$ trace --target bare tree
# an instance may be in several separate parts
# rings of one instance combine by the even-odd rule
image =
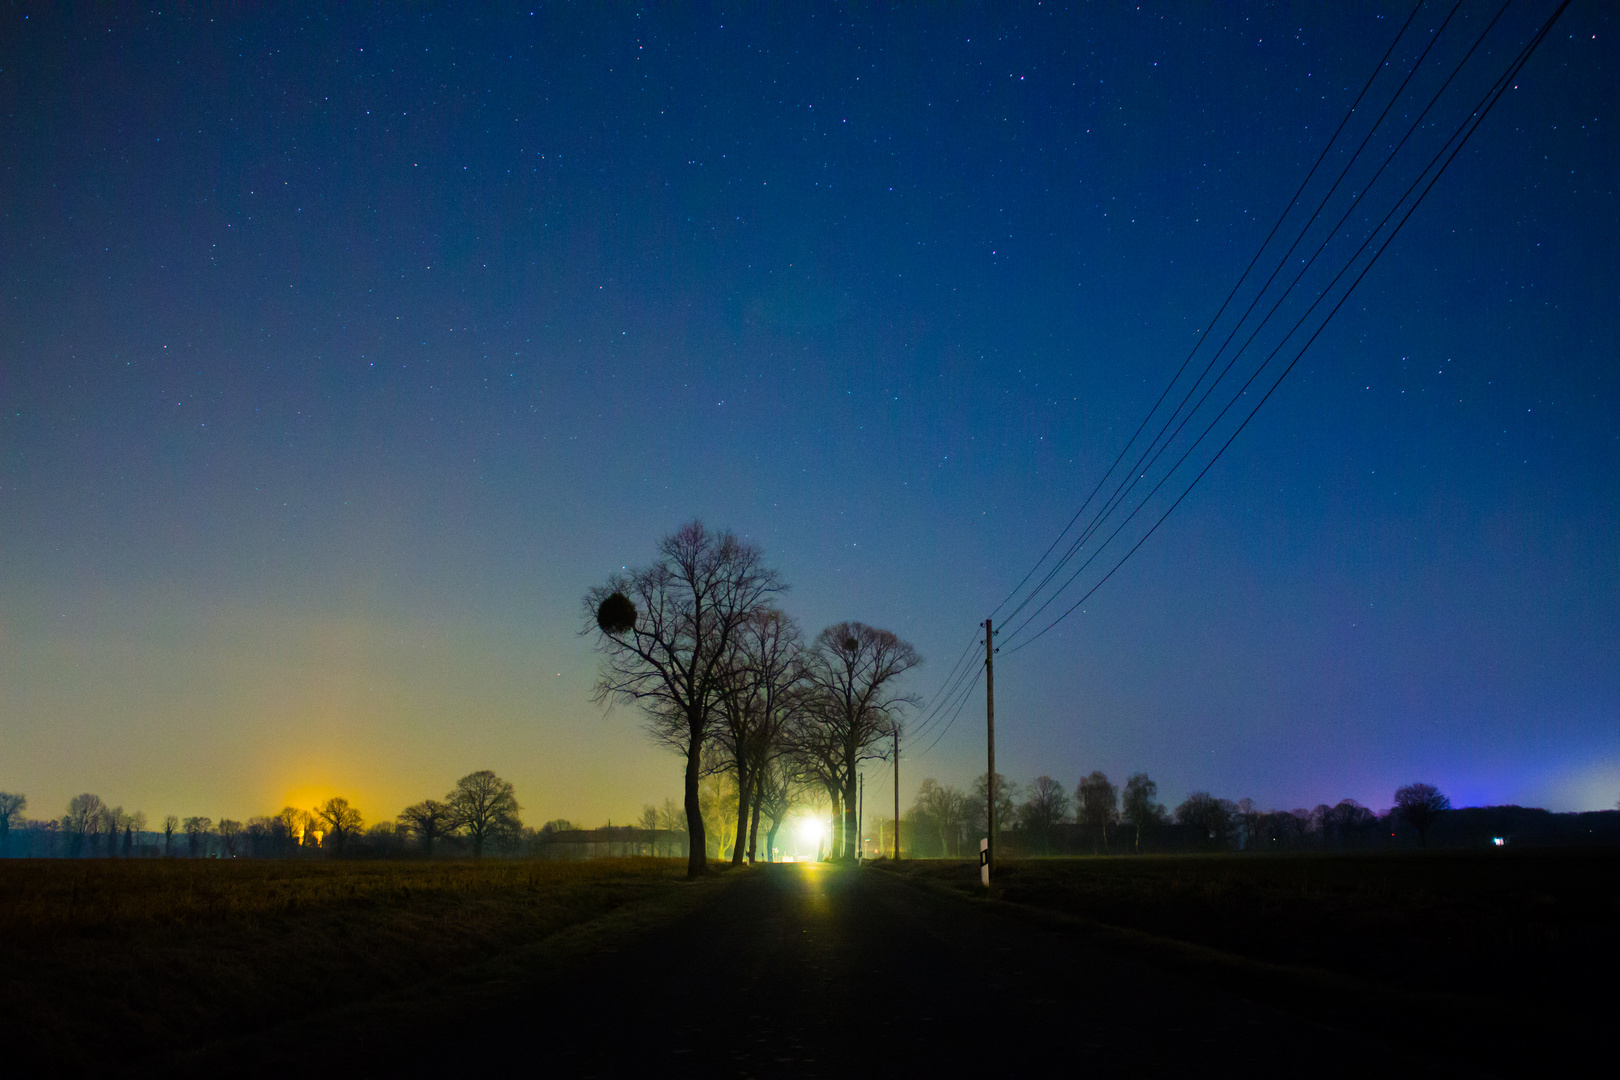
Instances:
[[[1053,829],[1059,823],[1067,820],[1070,810],[1070,800],[1063,786],[1048,775],[1036,778],[1029,786],[1026,800],[1019,809],[1019,820],[1033,839],[1040,843],[1043,854],[1050,854],[1050,840]]]
[[[941,857],[960,857],[962,833],[969,820],[969,798],[959,790],[947,785],[941,785],[933,777],[923,780],[908,816],[916,823],[932,828],[938,836]]]
[[[1122,805],[1124,822],[1134,828],[1134,849],[1140,854],[1143,829],[1158,825],[1166,816],[1165,806],[1156,802],[1157,786],[1146,773],[1137,773],[1129,777],[1125,786]]]
[[[644,804],[638,826],[648,833],[649,854],[655,857],[658,855],[659,810],[652,804]]]
[[[1451,808],[1450,800],[1435,785],[1420,782],[1400,787],[1395,793],[1396,810],[1418,834],[1421,846],[1426,848],[1426,835],[1429,827],[1438,816]]]
[[[513,785],[489,770],[481,770],[462,777],[445,800],[452,810],[460,827],[465,828],[472,843],[475,858],[481,857],[485,844],[492,838],[504,835],[522,827],[517,815],[521,808],[516,800]]]
[[[97,836],[102,837],[103,849],[98,853],[108,857],[116,857],[116,843],[121,831],[123,813],[122,808],[106,806],[101,812]],[[98,854],[93,849],[90,854]]]
[[[768,824],[764,844],[766,862],[773,862],[778,833],[789,812],[802,795],[800,785],[796,781],[785,754],[769,759],[759,771],[756,807]]]
[[[216,829],[220,840],[221,856],[228,858],[236,857],[236,843],[242,828],[241,823],[235,820],[227,818],[221,818],[217,824]]]
[[[733,849],[732,865],[740,864],[753,845],[752,827],[757,828],[759,779],[766,765],[786,750],[784,733],[805,699],[804,672],[800,632],[795,622],[776,608],[761,606],[744,619],[731,641],[720,682],[719,715],[715,744],[736,774],[738,790],[737,834],[740,839]]]
[[[172,856],[172,843],[174,834],[180,826],[180,820],[177,815],[169,814],[164,817],[163,825],[164,839],[164,854],[166,858]]]
[[[689,840],[688,874],[695,877],[706,872],[706,842],[699,793],[703,751],[722,689],[724,663],[739,627],[774,595],[786,589],[776,572],[765,565],[761,550],[728,532],[712,533],[695,520],[659,541],[657,561],[645,568],[611,575],[606,584],[589,590],[584,600],[585,633],[596,633],[602,661],[594,698],[601,703],[621,701],[643,707],[651,736],[685,756],[684,799]]]
[[[264,816],[255,816],[249,819],[244,831],[249,847],[251,857],[260,858],[277,853],[277,832],[280,824],[275,818]]]
[[[730,770],[713,764],[700,782],[699,795],[703,817],[714,825],[706,830],[705,841],[715,858],[724,858],[727,852],[740,844],[736,823],[736,805],[739,800],[735,774]]]
[[[1118,820],[1118,790],[1099,769],[1083,778],[1078,786],[1076,795],[1080,819],[1102,836],[1104,854],[1108,852],[1107,827]]]
[[[459,819],[454,808],[447,802],[429,799],[405,808],[398,816],[400,826],[414,833],[422,844],[423,855],[432,856],[434,839],[450,835],[459,825]]]
[[[278,824],[277,839],[282,848],[283,856],[287,853],[286,849],[301,844],[305,829],[303,822],[310,816],[305,812],[289,806],[284,806],[275,817]]]
[[[206,854],[206,843],[213,827],[213,821],[207,816],[192,816],[184,819],[183,827],[188,839],[188,853],[190,857],[196,858]]]
[[[857,801],[859,761],[884,757],[883,743],[893,731],[903,707],[915,704],[915,696],[900,693],[896,682],[923,660],[913,647],[893,633],[858,622],[844,622],[825,627],[806,655],[805,673],[814,697],[803,713],[807,723],[821,727],[833,753],[833,776],[840,782],[843,813],[843,847],[834,854],[852,860],[858,840]]]
[[[0,792],[0,858],[6,855],[10,829],[14,823],[18,825],[22,824],[27,804],[26,795],[4,792]]]
[[[1238,801],[1236,819],[1241,831],[1240,850],[1250,850],[1259,841],[1264,815],[1252,799],[1246,797]]]
[[[1219,799],[1206,792],[1194,792],[1175,809],[1174,816],[1176,823],[1187,827],[1199,845],[1222,849],[1228,848],[1236,807],[1229,800]]]
[[[840,739],[834,727],[819,722],[813,689],[809,705],[798,714],[786,735],[788,748],[787,765],[791,780],[803,788],[825,793],[830,806],[831,852],[840,853],[844,850],[845,819],[842,811],[845,786],[845,760]],[[819,794],[814,803],[819,808]]]
[[[327,826],[336,853],[341,855],[344,851],[349,836],[363,827],[363,818],[359,810],[352,806],[345,797],[333,797],[313,809],[312,813]]]
[[[68,810],[61,823],[62,831],[68,835],[69,856],[78,856],[86,846],[92,855],[99,835],[106,807],[98,796],[87,792],[70,798]]]
[[[1015,818],[1016,803],[1020,790],[1019,785],[1012,783],[998,771],[995,778],[996,820],[998,835],[996,839],[997,851],[1001,850],[1001,834]],[[975,780],[972,794],[968,796],[967,813],[969,825],[979,837],[987,837],[989,829],[987,805],[987,774],[980,774]]]
[[[670,846],[666,852],[671,855],[675,854],[674,845],[677,841],[677,836],[685,834],[686,819],[683,807],[667,796],[659,810],[659,823],[661,828],[670,834]]]

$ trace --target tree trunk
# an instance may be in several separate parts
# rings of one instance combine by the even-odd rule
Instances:
[[[688,878],[700,877],[707,873],[706,856],[706,842],[699,798],[699,781],[701,740],[694,734],[689,740],[684,786],[684,801],[688,827],[687,834],[688,856]]]
[[[740,760],[737,762],[738,786],[738,816],[736,834],[731,861],[732,866],[740,866],[745,859],[748,836],[748,822],[753,782],[753,778],[744,761]],[[739,759],[744,755],[738,754]]]
[[[828,789],[831,802],[831,841],[827,857],[835,860],[842,848],[845,821],[843,815],[841,789],[835,784],[831,784]]]
[[[751,822],[748,835],[748,850],[747,854],[748,862],[752,865],[756,860],[756,852],[760,815],[760,793],[757,789],[752,800]],[[760,786],[758,773],[756,776],[755,785],[756,789]]]
[[[857,789],[859,780],[855,769],[850,768],[844,798],[844,816],[845,822],[843,860],[854,861],[860,840],[860,827],[858,817],[858,800]]]
[[[780,818],[773,818],[771,826],[767,834],[766,841],[766,859],[767,863],[774,862],[775,840],[781,824]]]

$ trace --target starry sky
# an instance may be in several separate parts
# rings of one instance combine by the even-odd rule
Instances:
[[[376,821],[482,767],[514,780],[527,820],[622,821],[679,790],[680,760],[648,744],[633,712],[590,703],[596,659],[578,618],[582,593],[694,516],[757,541],[793,587],[783,602],[809,632],[846,618],[895,629],[927,657],[911,688],[931,702],[952,664],[1074,514],[1194,346],[1412,11],[1409,5],[851,6],[223,9],[12,7],[0,15],[0,782],[45,817],[85,790],[131,809],[241,818],[342,793]],[[1378,809],[1403,782],[1432,780],[1457,802],[1603,809],[1620,796],[1620,96],[1614,7],[1577,0],[1272,398],[1173,514],[1071,617],[995,665],[998,767],[1013,780],[1149,771],[1172,806],[1195,788],[1283,809],[1352,797]],[[983,768],[983,685],[906,750],[903,800],[925,775],[965,787]],[[1438,35],[1450,4],[1422,7],[1389,63],[1396,75],[1433,40],[1435,71],[1451,69],[1497,9],[1468,2]],[[1502,71],[1555,5],[1514,0],[1457,83],[1472,94]],[[1465,118],[1461,96],[1438,105],[1417,139]]]

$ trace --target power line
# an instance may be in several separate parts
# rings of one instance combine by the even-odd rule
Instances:
[[[938,733],[932,742],[921,752],[912,756],[914,761],[927,755],[951,729],[984,671],[984,666],[982,662],[975,670],[973,679],[960,693],[950,719]]]
[[[976,640],[970,640],[967,650],[959,660],[957,666],[944,682],[941,689],[935,696],[935,706],[922,716],[914,730],[908,733],[906,737],[909,742],[914,743],[927,736],[931,728],[937,725],[956,699],[962,681],[972,672],[973,668],[962,663],[975,645],[980,643]]]
[[[1418,0],[1402,27],[1374,68],[1347,112],[1341,120],[1333,135],[1324,146],[1318,157],[1261,244],[1256,250],[1250,262],[1234,284],[1231,290],[1209,323],[1210,330],[1217,324],[1252,272],[1266,249],[1292,211],[1342,132],[1369,91],[1413,21],[1426,0]],[[1109,467],[1058,536],[1022,579],[991,613],[992,618],[1018,593],[1049,556],[1080,518],[1100,490],[1118,467],[1164,401],[1181,377],[1200,347],[1209,339],[1206,332],[1194,345],[1154,404],[1147,412],[1136,430]],[[1046,576],[1017,607],[1002,620],[1004,624],[1014,618],[1053,577],[1067,560],[1067,555]],[[1308,229],[1320,211],[1321,205],[1307,222],[1303,229]],[[1165,427],[1174,420],[1175,415],[1181,410],[1179,405],[1177,409],[1166,422]],[[1202,374],[1189,392],[1191,394],[1202,380]],[[1238,324],[1234,326],[1233,333],[1236,333],[1237,326],[1241,326],[1243,320],[1240,318]],[[1261,290],[1256,299],[1263,294],[1266,286],[1262,286]],[[1295,244],[1289,248],[1290,253],[1298,242],[1297,238]],[[1084,535],[1076,543],[1084,543]],[[1164,434],[1162,426],[1159,435]],[[1378,126],[1375,122],[1373,130]],[[1215,357],[1219,357],[1219,349]],[[1204,372],[1207,374],[1208,366]],[[1153,441],[1157,442],[1158,436]],[[1452,13],[1455,14],[1455,6]]]
[[[1489,90],[1395,205],[1363,243],[1333,283],[1343,276],[1440,159],[1439,167],[1332,308],[1259,401],[1177,499],[1108,572],[1067,610],[1033,636],[1008,651],[1015,652],[1034,642],[1065,619],[1082,604],[1128,560],[1187,496],[1269,399],[1384,252],[1503,94],[1569,4],[1570,0],[1564,0]],[[1249,386],[1281,348],[1281,343],[1243,386]],[[1456,145],[1446,152],[1454,140]],[[1294,333],[1292,329],[1283,342]]]
[[[1148,471],[1152,468],[1181,432],[1203,406],[1215,389],[1225,378],[1240,357],[1247,351],[1259,334],[1271,320],[1330,243],[1335,237],[1365,196],[1369,194],[1374,186],[1408,141],[1443,95],[1506,10],[1508,4],[1504,3],[1495,16],[1480,34],[1440,87],[1431,97],[1429,102],[1408,127],[1404,134],[1373,175],[1363,186],[1361,190],[1352,200],[1349,206],[1332,227],[1280,296],[1252,331],[1249,336],[1228,361],[1226,366],[1205,391],[1203,395],[1176,427],[1175,431],[1159,447],[1147,464]],[[1445,152],[1445,148],[1457,134],[1453,134],[1442,146],[1440,150],[1419,172],[1418,177],[1396,201],[1394,205],[1381,222],[1369,233],[1368,237],[1311,304],[1300,318],[1250,377],[1238,394],[1223,408],[1161,479],[1153,487],[1137,506],[1092,553],[1068,579],[1056,590],[1033,612],[1008,635],[1009,643],[1060,595],[1079,577],[1125,527],[1145,506],[1213,430],[1242,393],[1271,361],[1329,294],[1332,288],[1350,268],[1383,226],[1411,193],[1422,179]],[[1107,504],[1057,565],[1047,579],[1049,581],[1051,577],[1071,560],[1080,545],[1100,528],[1102,524],[1123,502],[1147,474],[1141,467],[1141,458],[1128,484],[1123,481]],[[1355,156],[1359,157],[1361,151],[1400,95],[1411,78],[1410,72],[1397,91],[1397,96],[1391,102],[1357,150]],[[1204,372],[1207,374],[1209,369],[1241,327],[1241,319]],[[1276,276],[1275,270],[1272,276],[1245,314],[1245,320]],[[1334,185],[1335,191],[1354,163],[1353,158]],[[1298,246],[1299,239],[1305,238],[1303,232],[1283,257],[1285,261]],[[1188,394],[1189,399],[1203,380],[1202,374]],[[1185,404],[1185,398],[1182,404],[1167,422],[1166,426],[1173,421]],[[1313,223],[1323,207],[1319,206],[1318,210],[1312,217]],[[1420,56],[1418,63],[1427,55],[1429,49],[1425,49],[1423,56]],[[1430,48],[1435,44],[1431,41]],[[1324,197],[1324,207],[1327,197]],[[1154,444],[1158,443],[1157,436]],[[1310,223],[1305,228],[1309,229]]]

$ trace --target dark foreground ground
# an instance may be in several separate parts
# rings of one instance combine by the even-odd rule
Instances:
[[[875,868],[845,870],[795,864],[736,871],[671,922],[492,979],[333,1012],[244,1040],[224,1042],[174,1064],[196,1074],[247,1069],[256,1073],[459,1074],[486,1068],[572,1076],[672,1075],[823,1076],[1005,1074],[1034,1068],[1142,1074],[1363,1075],[1417,1069],[1436,1075],[1508,1075],[1560,1071],[1600,1044],[1606,1024],[1593,1029],[1587,1017],[1551,1017],[1500,1004],[1478,986],[1415,993],[1319,969],[1268,963],[1033,908],[970,900]]]
[[[673,859],[591,863],[307,863],[107,860],[0,863],[0,1051],[37,1074],[204,1075],[912,1076],[1101,1069],[1136,1075],[1365,1075],[1370,1070],[1420,1069],[1430,1076],[1574,1073],[1606,1049],[1620,949],[1620,857],[1574,852],[1526,857],[1187,857],[1029,861],[1007,865],[987,898],[968,863],[876,863],[856,870],[792,864],[730,871],[688,884]]]

